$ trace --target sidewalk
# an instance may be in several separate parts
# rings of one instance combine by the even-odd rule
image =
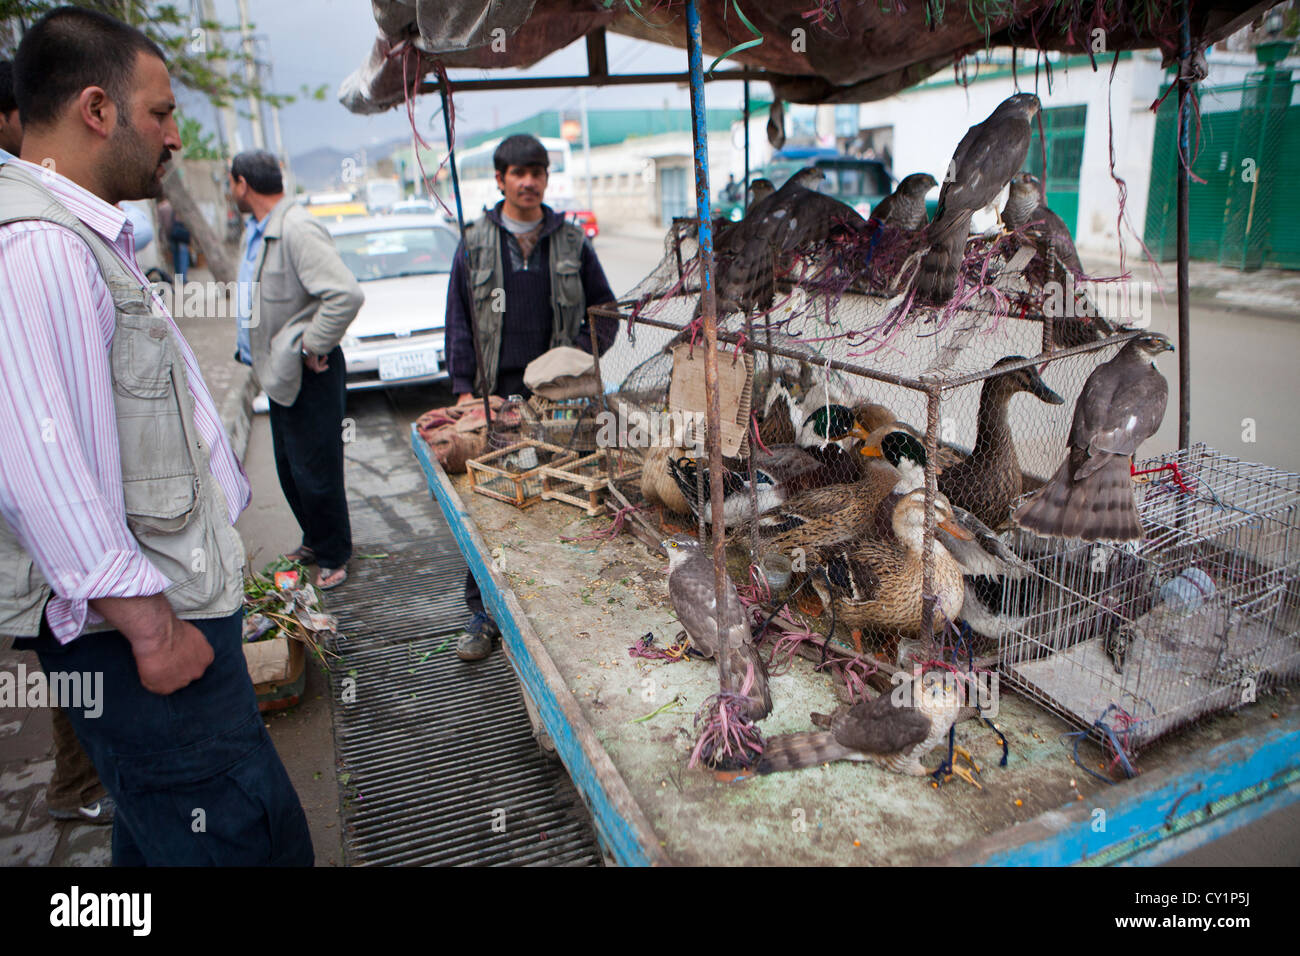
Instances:
[[[1300,271],[1268,269],[1245,271],[1194,259],[1189,262],[1189,287],[1193,304],[1228,309],[1244,309],[1300,319]],[[1177,303],[1177,261],[1158,262],[1159,276],[1135,243],[1123,265],[1136,280],[1155,282],[1155,288],[1162,291],[1170,304]],[[1112,276],[1121,273],[1118,256],[1106,257],[1086,255],[1086,264],[1093,276]]]

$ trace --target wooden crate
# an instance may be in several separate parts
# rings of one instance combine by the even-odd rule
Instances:
[[[472,489],[477,493],[525,508],[541,500],[542,488],[542,467],[566,464],[577,457],[576,453],[552,444],[532,439],[525,439],[467,462],[467,470]]]
[[[528,401],[531,411],[536,415],[536,421],[530,423],[532,435],[535,439],[570,449],[580,454],[590,453],[598,449],[596,440],[599,427],[597,420],[598,405],[593,400],[586,398],[551,400],[534,395]]]
[[[615,481],[634,477],[639,474],[641,463],[639,457],[623,449],[602,449],[596,452],[566,463],[541,467],[543,491],[540,497],[544,500],[558,500],[581,508],[593,517],[603,512],[601,500],[611,476]]]

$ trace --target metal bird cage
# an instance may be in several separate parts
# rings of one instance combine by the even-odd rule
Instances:
[[[938,459],[959,460],[976,446],[981,392],[992,377],[1019,369],[1035,369],[1064,402],[1050,405],[1027,393],[1010,397],[1006,414],[1021,490],[1030,490],[1049,478],[1063,460],[1075,401],[1088,375],[1138,332],[1098,333],[1082,344],[1065,347],[1054,339],[1053,308],[1045,308],[1046,295],[1026,278],[1025,265],[1034,250],[1016,252],[999,239],[971,239],[962,279],[955,300],[945,307],[917,306],[909,291],[918,256],[894,256],[892,278],[880,273],[881,249],[829,248],[779,264],[774,300],[769,308],[718,313],[720,365],[741,354],[752,357],[752,439],[761,433],[772,383],[779,379],[799,396],[824,395],[825,401],[850,406],[880,403],[923,438],[928,458],[926,481],[933,492],[942,467]],[[663,258],[650,275],[616,306],[591,308],[592,316],[619,319],[619,336],[597,361],[605,411],[617,422],[655,423],[671,416],[668,399],[673,373],[673,346],[687,340],[703,349],[703,335],[696,336],[700,287],[693,220],[677,220],[666,236]],[[747,519],[728,529],[736,580],[754,580],[772,548],[757,520]],[[644,429],[635,442],[631,428],[618,430],[620,443],[647,453],[640,487],[666,473],[654,453],[703,455],[686,448],[664,451],[674,441],[675,419],[664,427]],[[695,519],[647,499],[634,482],[621,488],[647,519],[669,532],[696,527]],[[934,497],[926,495],[925,594],[933,594]],[[937,609],[937,643],[925,650],[941,655],[957,641],[958,628]],[[1012,496],[990,524],[1000,531],[1008,522]],[[725,463],[743,476],[750,462],[736,457]],[[1011,355],[1026,358],[995,370],[993,364]],[[987,628],[981,632],[992,648],[998,631]]]
[[[1256,694],[1300,675],[1300,476],[1232,458],[1198,443],[1189,449],[1142,463],[1137,472],[1177,465],[1179,470],[1154,471],[1135,493],[1146,537],[1141,542],[1119,545],[1019,536],[1014,544],[1032,571],[1002,598],[1008,626],[1000,638],[1000,663],[1007,682],[1104,741],[1108,727],[1129,758],[1158,738],[1197,719],[1254,702]]]

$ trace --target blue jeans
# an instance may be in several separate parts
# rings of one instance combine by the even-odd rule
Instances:
[[[214,660],[200,679],[167,696],[154,694],[142,686],[128,641],[118,632],[91,633],[62,646],[43,627],[43,636],[16,644],[36,651],[46,672],[102,673],[102,713],[92,718],[81,708],[67,708],[67,715],[117,807],[111,844],[114,866],[175,865],[313,865],[314,856],[305,814],[259,713],[242,649],[242,611],[225,618],[192,621],[213,646]]]
[[[172,240],[170,244],[175,268],[175,275],[181,283],[185,283],[190,261],[190,249],[188,243],[180,243]]]

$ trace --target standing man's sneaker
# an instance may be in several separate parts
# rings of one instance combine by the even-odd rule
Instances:
[[[111,797],[105,796],[95,803],[72,810],[50,810],[49,815],[54,819],[64,821],[73,821],[95,825],[104,825],[113,823],[115,812],[115,803]]]
[[[480,660],[489,656],[492,650],[494,638],[499,637],[499,630],[486,612],[481,611],[475,613],[458,639],[456,653],[461,660],[468,661]]]

